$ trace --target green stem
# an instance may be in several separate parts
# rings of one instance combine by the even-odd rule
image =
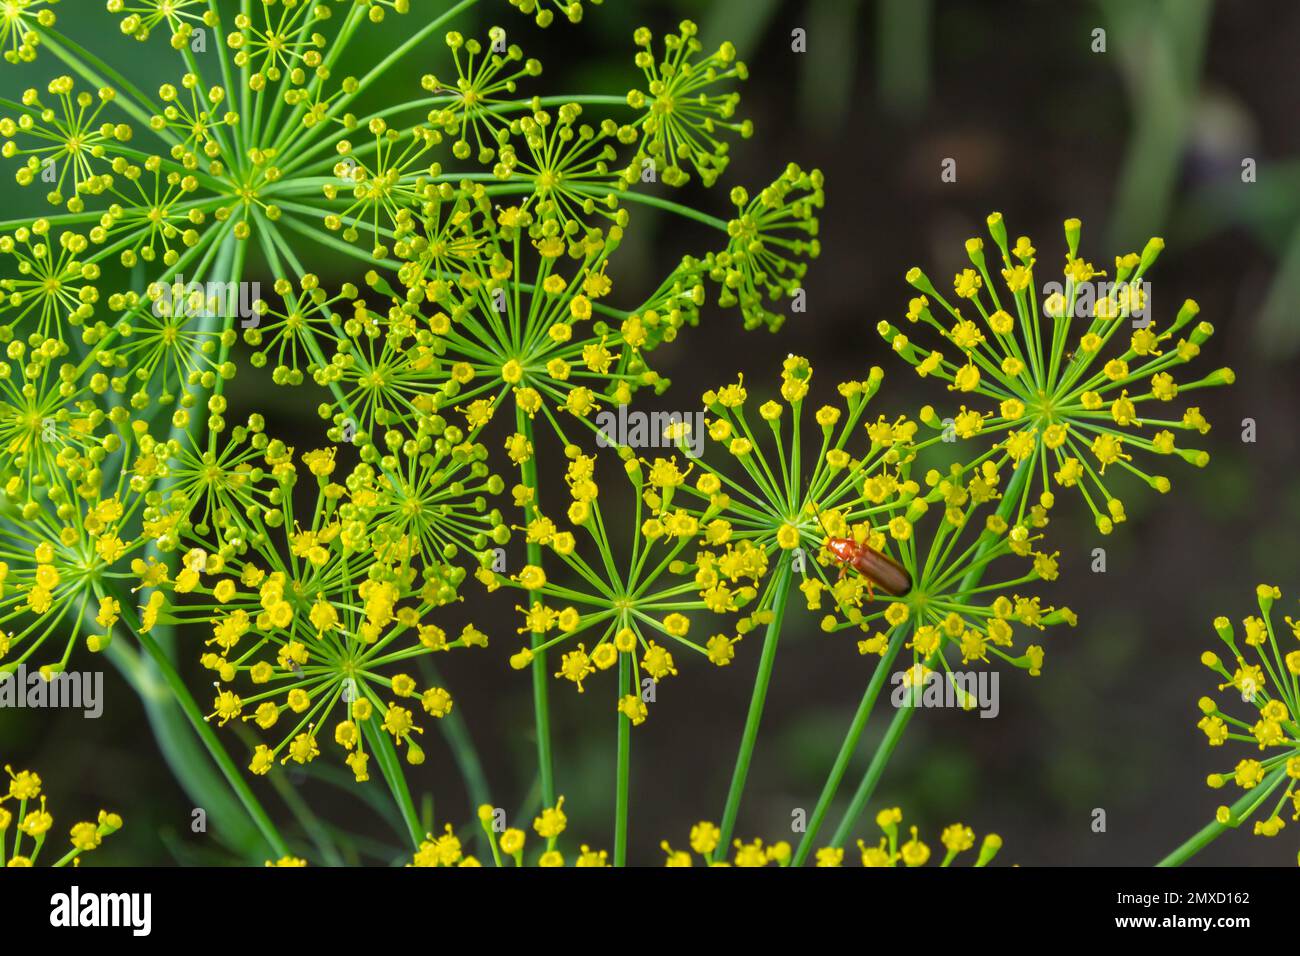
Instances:
[[[533,688],[535,729],[537,741],[539,776],[541,782],[543,805],[549,807],[555,806],[556,798],[554,780],[546,660],[545,651],[537,649],[545,642],[545,633],[533,632],[530,639],[534,655],[531,666]],[[538,484],[533,422],[520,408],[516,407],[517,428],[535,452],[521,466],[522,484],[533,492],[533,499],[525,510],[526,521],[530,521],[538,514]],[[542,565],[542,547],[535,542],[527,542],[527,562],[541,569]]]
[[[776,650],[791,588],[791,561],[783,554],[774,584],[775,594],[772,619],[767,627],[758,671],[753,688],[749,710],[722,818],[720,846],[725,851],[730,842],[743,793],[773,670]]]
[[[453,758],[466,786],[467,794],[475,807],[491,803],[490,791],[479,754],[471,736],[459,702],[453,709],[437,721],[439,728],[452,751]],[[445,684],[438,669],[425,658],[420,665],[429,686],[441,686]]]
[[[464,718],[461,705],[457,702],[456,706],[436,723],[452,751],[453,758],[473,808],[492,804],[489,787],[480,757]],[[419,664],[427,686],[444,686],[439,670],[425,657]],[[486,836],[481,827],[475,827],[475,838],[481,853],[488,853],[489,847]]]
[[[845,814],[835,832],[830,845],[840,848],[848,837],[871,797],[888,762],[916,708],[911,706],[905,706],[898,709],[873,757]]]
[[[411,838],[413,847],[418,847],[424,833],[407,784],[398,755],[388,735],[379,725],[377,716],[373,715],[361,725],[382,774],[390,789]]]
[[[728,221],[682,204],[632,190],[616,193],[619,198],[660,209],[704,224],[724,232],[728,229]],[[609,194],[608,190],[593,189],[577,183],[569,187],[575,192],[599,198]],[[493,191],[490,187],[489,194]]]
[[[137,638],[155,664],[191,725],[276,857],[282,857],[290,854],[287,845],[212,730],[168,657],[150,635],[134,628]]]
[[[1159,867],[1173,867],[1180,866],[1236,824],[1222,824],[1216,820],[1207,825],[1155,865]],[[1230,807],[1231,820],[1241,822],[1238,818],[1254,804],[1259,801],[1258,791],[1262,791],[1266,797],[1281,780],[1287,769],[1284,764],[1275,769],[1258,787],[1247,792],[1235,803]]]
[[[792,865],[801,867],[811,852],[814,839],[818,833],[859,742],[860,737],[866,726],[880,692],[906,639],[907,631],[900,627],[896,631],[884,655],[878,663],[843,742],[794,857]]]
[[[310,804],[301,795],[298,788],[278,768],[268,775],[268,779],[281,799],[294,815],[310,838],[325,864],[332,867],[341,867],[346,865],[333,837],[311,808]]]
[[[626,867],[630,770],[630,719],[620,711],[617,716],[617,760],[616,815],[614,843],[614,866]],[[630,655],[621,653],[619,663],[619,692],[620,700],[630,692],[631,662]]]

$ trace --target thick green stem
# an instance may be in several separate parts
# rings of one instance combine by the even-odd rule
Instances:
[[[905,641],[907,632],[904,628],[898,628],[874,672],[844,739],[798,848],[793,861],[793,866],[802,866],[811,852],[813,844],[845,773],[868,721],[880,692]]]
[[[776,650],[791,588],[791,561],[783,554],[774,583],[773,618],[767,627],[758,671],[753,688],[749,710],[722,818],[720,846],[725,851],[730,842],[750,766],[773,669]]]
[[[631,721],[621,710],[617,715],[617,760],[616,813],[614,847],[614,865],[620,867],[626,866],[628,827],[629,786],[630,778],[630,737]],[[621,653],[619,663],[619,694],[621,699],[630,692],[631,666],[630,655]]]
[[[545,640],[545,633],[533,632],[530,637],[534,655],[531,666],[533,688],[535,729],[537,744],[539,777],[541,782],[543,805],[549,807],[554,806],[556,801],[550,724],[546,658],[545,651],[539,649]],[[517,428],[534,451],[521,466],[522,484],[531,491],[533,496],[525,511],[526,520],[530,522],[537,516],[539,504],[539,494],[532,419],[516,407]],[[529,541],[526,546],[528,564],[542,568],[542,551],[539,544]]]
[[[203,808],[218,840],[247,863],[261,863],[265,858],[264,840],[258,828],[234,794],[228,790],[217,765],[208,754],[200,737],[195,734],[176,699],[152,662],[124,640],[114,640],[104,653],[128,682],[141,702],[160,753],[195,808]]]
[[[423,837],[424,831],[412,799],[397,752],[387,733],[379,725],[378,717],[374,715],[361,725],[382,774],[390,789],[412,841],[412,845],[417,848]]]
[[[217,738],[168,657],[148,633],[142,633],[136,628],[136,635],[140,643],[153,661],[189,722],[272,851],[276,858],[290,854],[287,845],[257,799],[248,787],[237,768]]]
[[[1228,830],[1234,828],[1234,824],[1222,824],[1216,820],[1204,827],[1158,863],[1156,867],[1173,867],[1180,866]],[[1230,807],[1231,820],[1240,822],[1239,818],[1250,808],[1261,800],[1260,792],[1266,797],[1276,786],[1286,772],[1286,765],[1280,765],[1258,787],[1246,792],[1239,800]]]
[[[908,705],[897,710],[849,806],[831,840],[831,847],[840,847],[848,838],[871,797],[888,762],[916,708]]]

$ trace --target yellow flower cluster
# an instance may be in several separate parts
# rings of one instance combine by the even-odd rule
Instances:
[[[526,834],[522,829],[504,826],[504,813],[488,805],[479,806],[477,815],[496,867],[505,866],[508,859],[516,868],[528,865],[525,861]],[[436,837],[430,834],[421,842],[411,865],[418,867],[475,867],[483,865],[475,856],[465,854],[460,841],[455,835],[451,825],[447,823],[444,833]],[[544,868],[562,867],[568,865],[564,856],[556,847],[558,839],[567,827],[567,818],[563,810],[564,799],[561,795],[554,807],[545,808],[533,821],[533,829],[545,843],[545,848],[531,865]],[[607,852],[594,850],[583,844],[571,865],[577,867],[608,867]]]
[[[54,817],[48,812],[40,776],[29,770],[15,771],[7,764],[4,769],[9,778],[6,792],[0,796],[0,865],[8,867],[33,867],[54,825]],[[71,849],[52,865],[56,867],[80,865],[82,854],[99,848],[104,838],[122,828],[121,816],[101,810],[96,821],[79,822],[70,829]],[[16,831],[11,843],[7,835],[11,827]],[[30,847],[24,846],[24,837],[31,843]]]
[[[1211,426],[1196,405],[1171,419],[1160,407],[1194,390],[1234,382],[1232,369],[1222,368],[1194,381],[1175,381],[1177,368],[1196,359],[1214,327],[1196,319],[1200,307],[1189,299],[1164,329],[1150,316],[1152,294],[1146,274],[1164,247],[1163,239],[1152,238],[1142,252],[1116,256],[1114,278],[1079,255],[1081,224],[1076,218],[1065,221],[1066,255],[1062,278],[1039,287],[1035,274],[1037,249],[1023,235],[1011,247],[1001,213],[988,216],[988,229],[1001,262],[1000,284],[992,278],[983,239],[969,238],[965,247],[972,266],[956,274],[951,303],[919,267],[909,270],[906,280],[921,293],[908,303],[906,322],[943,339],[957,350],[957,359],[913,342],[911,335],[883,320],[878,329],[895,353],[914,366],[919,376],[941,379],[959,396],[978,395],[990,404],[988,411],[963,406],[946,422],[931,410],[922,420],[957,437],[993,441],[986,458],[1028,469],[1033,478],[1020,489],[1026,499],[1037,484],[1039,505],[1050,509],[1055,498],[1052,488],[1079,489],[1103,534],[1126,519],[1123,501],[1114,494],[1108,471],[1132,474],[1162,494],[1171,488],[1166,476],[1149,474],[1134,463],[1134,451],[1159,456],[1176,455],[1199,467],[1209,462],[1207,452],[1175,446],[1176,431],[1207,432]]]
[[[1201,697],[1198,706],[1202,716],[1197,724],[1212,747],[1243,746],[1251,756],[1242,756],[1230,771],[1211,773],[1206,782],[1215,790],[1232,783],[1246,794],[1235,806],[1220,806],[1215,816],[1219,824],[1236,827],[1254,817],[1254,834],[1270,837],[1280,834],[1287,819],[1300,820],[1300,699],[1296,690],[1300,674],[1300,621],[1285,616],[1286,630],[1275,627],[1272,611],[1282,592],[1275,586],[1261,585],[1255,590],[1260,613],[1242,619],[1240,633],[1226,617],[1215,618],[1214,629],[1228,650],[1228,660],[1209,650],[1202,655],[1202,663],[1224,679],[1217,689],[1231,696],[1237,706],[1225,710],[1210,696]],[[1244,708],[1249,716],[1236,716]]]
[[[716,825],[703,820],[691,828],[688,843],[690,850],[702,858],[705,866],[718,867],[734,866],[739,867],[790,866],[793,857],[790,844],[782,840],[768,845],[758,838],[748,842],[733,840],[733,856],[729,862],[719,851],[721,832]],[[869,867],[923,866],[932,861],[932,849],[919,839],[917,826],[910,827],[910,839],[900,844],[901,810],[895,807],[882,810],[875,819],[883,834],[877,844],[870,845],[858,840],[862,866]],[[943,830],[939,840],[945,852],[938,864],[943,867],[950,866],[958,855],[975,847],[975,834],[969,827],[956,822]],[[1002,846],[1001,837],[990,833],[982,842],[974,866],[988,866]],[[815,853],[815,865],[819,867],[838,867],[843,865],[845,850],[835,847],[823,847]],[[695,864],[690,851],[674,849],[665,841],[660,845],[667,855],[666,867],[689,867]]]

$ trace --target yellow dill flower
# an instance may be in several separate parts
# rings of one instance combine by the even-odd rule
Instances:
[[[875,845],[857,840],[861,863],[865,867],[925,866],[933,857],[931,848],[920,839],[918,826],[910,826],[908,839],[900,844],[900,832],[903,816],[901,810],[896,807],[883,810],[877,814],[876,823],[883,835]],[[960,854],[975,847],[975,835],[972,829],[962,824],[952,824],[943,830],[939,840],[945,852],[938,865],[944,867],[950,866]],[[1001,837],[989,833],[982,842],[974,866],[985,867],[992,861],[1002,846]]]
[[[1217,687],[1220,697],[1205,695],[1197,702],[1201,716],[1197,724],[1212,748],[1231,746],[1242,754],[1229,771],[1208,774],[1207,783],[1216,790],[1231,782],[1244,793],[1236,805],[1219,807],[1216,816],[1220,824],[1235,827],[1255,817],[1253,833],[1268,837],[1279,835],[1288,820],[1300,820],[1300,731],[1297,724],[1300,702],[1296,695],[1296,682],[1300,675],[1300,621],[1284,615],[1285,629],[1277,627],[1272,610],[1282,594],[1278,587],[1260,584],[1255,590],[1260,615],[1243,618],[1241,635],[1227,617],[1216,617],[1212,626],[1228,651],[1226,658],[1208,650],[1201,655],[1202,663],[1224,680]]]
[[[382,734],[396,742],[412,765],[424,761],[418,712],[436,719],[451,713],[454,699],[445,688],[425,686],[400,668],[422,655],[487,644],[486,634],[467,624],[455,640],[427,619],[432,610],[454,601],[465,570],[446,563],[456,549],[431,523],[424,527],[442,543],[416,576],[409,564],[424,552],[413,546],[409,514],[395,527],[389,521],[395,512],[384,506],[387,484],[376,482],[373,469],[363,464],[338,485],[329,482],[335,470],[332,450],[303,456],[303,470],[317,478],[313,525],[304,529],[295,519],[291,495],[298,473],[289,449],[273,441],[260,444],[272,474],[262,473],[263,489],[251,474],[240,490],[249,494],[240,519],[272,530],[259,535],[230,519],[239,535],[256,541],[254,548],[222,548],[220,536],[202,537],[197,526],[183,533],[203,541],[184,586],[160,580],[141,621],[150,626],[166,607],[170,621],[205,626],[210,635],[201,663],[219,679],[211,716],[220,725],[235,720],[251,721],[274,739],[254,750],[248,769],[265,775],[278,763],[309,764],[322,754],[322,737],[336,745],[358,782],[369,780],[369,749]],[[166,600],[170,593],[182,591],[199,599],[199,603]],[[397,702],[417,698],[418,709]],[[484,528],[500,522],[490,516]]]
[[[701,595],[698,584],[708,573],[690,561],[702,529],[698,517],[676,506],[673,499],[689,485],[690,467],[683,468],[674,458],[644,462],[628,457],[623,473],[647,509],[634,533],[630,559],[625,560],[613,550],[593,481],[595,460],[569,445],[566,481],[580,511],[568,509],[573,531],[559,530],[563,524],[529,506],[528,537],[558,558],[548,574],[532,563],[511,577],[496,575],[496,581],[527,591],[530,603],[516,607],[524,619],[518,633],[528,636],[532,646],[510,656],[511,667],[521,671],[553,647],[559,654],[559,666],[549,672],[584,692],[588,679],[608,670],[618,674],[617,712],[633,726],[643,724],[653,709],[657,683],[677,675],[679,653],[693,652],[719,665],[733,658],[732,641],[714,635],[703,646],[691,637],[693,614],[703,610],[719,614],[734,613],[753,598],[753,589],[713,581]],[[657,609],[653,617],[639,611],[648,605]]]
[[[1000,660],[1038,676],[1043,664],[1043,649],[1035,643],[1016,648],[1018,636],[1061,624],[1075,625],[1076,617],[1068,608],[1044,607],[1038,597],[1022,595],[1009,590],[1025,578],[1051,580],[1057,576],[1056,556],[1034,550],[1046,521],[1045,512],[1031,512],[1023,523],[1011,526],[999,513],[982,518],[1004,480],[989,460],[969,472],[956,465],[946,475],[933,469],[920,482],[897,482],[872,510],[884,527],[862,533],[861,544],[895,557],[912,584],[902,595],[885,594],[857,571],[821,581],[837,611],[822,618],[822,629],[828,632],[859,630],[868,636],[857,643],[860,654],[885,657],[889,667],[902,647],[911,650],[914,679],[907,684],[919,698],[938,689],[953,695],[961,706],[971,710],[978,705],[973,690],[951,675],[948,663],[959,659],[961,665],[987,664]],[[977,567],[981,573],[1006,566],[1005,579],[984,582],[979,597],[965,592],[965,578]],[[810,607],[821,604],[821,589],[803,588]],[[887,541],[898,541],[897,550],[887,549]],[[839,563],[830,554],[823,563]]]
[[[15,830],[12,841],[0,840],[0,867],[28,867],[36,865],[54,825],[54,817],[47,811],[42,779],[30,770],[15,771],[7,763],[4,768],[9,779],[7,788],[0,796],[0,835],[6,834],[11,827]],[[70,850],[50,865],[57,867],[81,864],[81,855],[99,848],[104,838],[121,829],[123,822],[121,816],[101,810],[95,821],[76,823],[69,831]],[[24,846],[24,836],[32,842],[30,847]]]
[[[602,850],[594,850],[584,843],[570,864],[556,844],[569,823],[563,811],[564,797],[560,796],[554,806],[543,809],[533,822],[533,828],[545,843],[531,859],[525,855],[528,844],[527,834],[520,828],[502,826],[498,810],[486,803],[478,808],[477,817],[485,844],[496,867],[506,866],[508,860],[516,866],[558,867],[568,865],[579,867],[603,867],[608,865],[608,854]],[[419,844],[409,866],[426,867],[481,866],[477,858],[467,855],[451,824],[447,822],[441,835],[427,834]]]
[[[1002,260],[1001,284],[992,279],[982,240],[972,239],[965,246],[973,268],[962,269],[953,284],[959,304],[950,303],[919,268],[910,269],[906,280],[921,293],[908,304],[907,321],[928,328],[957,352],[958,359],[924,347],[885,320],[878,329],[894,351],[926,377],[934,376],[950,383],[948,388],[984,397],[994,410],[980,412],[978,428],[967,416],[958,435],[992,442],[989,457],[999,466],[1008,461],[1028,468],[1032,478],[1020,487],[1021,498],[1050,508],[1055,497],[1046,476],[1051,475],[1057,488],[1079,488],[1103,534],[1125,519],[1122,501],[1112,492],[1114,472],[1131,473],[1161,493],[1169,491],[1169,479],[1135,465],[1135,456],[1177,456],[1199,467],[1208,463],[1207,452],[1175,446],[1175,431],[1205,432],[1209,426],[1196,406],[1178,418],[1158,407],[1194,390],[1234,382],[1234,373],[1225,367],[1193,381],[1176,382],[1172,373],[1196,357],[1214,327],[1196,319],[1200,307],[1188,299],[1165,329],[1151,317],[1146,274],[1165,244],[1153,238],[1142,252],[1117,257],[1113,279],[1079,256],[1079,220],[1066,221],[1066,264],[1062,280],[1046,282],[1040,299],[1034,248],[1024,236],[1012,248],[1000,213],[988,216],[988,229]],[[936,417],[926,424],[946,428]]]

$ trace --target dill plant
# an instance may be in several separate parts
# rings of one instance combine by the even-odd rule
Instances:
[[[1153,410],[1195,389],[1232,383],[1231,370],[1175,381],[1212,331],[1190,300],[1167,325],[1121,330],[1145,304],[1139,286],[1163,243],[1115,259],[1115,278],[1127,288],[1076,320],[1079,290],[1103,273],[1079,255],[1080,224],[1067,220],[1063,291],[1039,304],[1034,246],[988,217],[1000,275],[977,238],[949,299],[917,268],[904,328],[879,325],[891,351],[969,402],[946,421],[930,406],[909,417],[876,412],[883,371],[837,385],[838,400],[811,409],[812,365],[796,355],[784,360],[775,399],[753,406],[742,378],[709,390],[706,453],[697,462],[616,449],[635,506],[627,516],[603,512],[591,448],[599,411],[669,387],[649,355],[691,333],[708,302],[739,311],[743,328],[777,331],[819,248],[822,174],[789,163],[761,188],[732,185],[725,216],[674,201],[646,185],[718,187],[752,124],[736,114],[747,69],[730,42],[707,49],[690,20],[659,39],[643,27],[631,36],[629,90],[542,96],[543,65],[496,27],[475,38],[453,27],[478,0],[447,3],[418,21],[406,1],[108,0],[106,14],[123,35],[171,57],[165,81],[151,93],[58,30],[59,3],[30,0],[0,10],[0,45],[13,69],[40,58],[67,72],[0,104],[0,148],[19,186],[45,192],[48,215],[0,222],[0,671],[32,660],[49,675],[67,667],[79,644],[123,667],[159,720],[188,723],[276,866],[304,863],[247,783],[284,765],[343,762],[358,786],[380,776],[397,809],[413,866],[627,864],[633,728],[650,717],[642,690],[699,661],[728,667],[762,629],[755,683],[719,825],[698,823],[688,845],[706,864],[838,866],[914,710],[896,713],[829,842],[819,837],[888,674],[910,652],[909,681],[974,662],[1041,672],[1047,628],[1076,620],[1041,587],[1058,575],[1048,519],[1059,488],[1077,490],[1104,533],[1126,518],[1107,468],[1169,490],[1133,453],[1207,463],[1174,436],[1210,427],[1197,406],[1174,418]],[[531,679],[541,809],[533,823],[540,853],[522,828],[496,829],[492,803],[479,807],[479,854],[468,854],[450,822],[436,834],[417,810],[403,764],[420,765],[429,718],[445,729],[463,771],[476,761],[432,658],[488,646],[489,636],[471,623],[448,631],[446,609],[502,589],[518,598],[521,640],[508,662]],[[799,847],[733,840],[782,631],[801,601],[829,633],[847,632],[873,669]],[[580,691],[617,671],[613,851],[560,848],[567,825],[552,751],[549,689],[559,679]],[[644,289],[624,288],[618,250],[647,208],[688,219],[717,233]],[[229,386],[245,367],[266,372],[272,388],[309,390],[321,421],[314,436],[268,435],[265,405],[232,425]],[[863,865],[923,865],[936,854],[887,807],[858,847]],[[836,566],[824,547],[830,535],[882,552],[908,571],[912,589],[892,596]],[[376,96],[379,80],[426,47],[441,59],[403,102]],[[577,0],[509,0],[540,27],[596,12]],[[218,686],[202,706],[175,666],[181,652],[196,657]],[[351,76],[358,35],[395,28],[392,48]],[[308,266],[325,252],[359,263],[360,281],[331,283]],[[329,837],[291,792],[285,798],[321,858],[338,859]],[[229,290],[268,272],[272,288],[237,316]],[[975,846],[974,833],[959,824],[942,831],[943,866]],[[1271,699],[1256,738],[1287,745],[1284,715]],[[495,553],[521,532],[526,564],[502,573]],[[81,852],[121,823],[111,816],[72,833]],[[146,660],[172,696],[166,709],[142,691]],[[565,467],[564,488],[543,487],[540,459]],[[194,742],[172,766],[197,788]],[[1269,795],[1282,781],[1277,757],[1261,768]],[[1217,709],[1204,711],[1212,742],[1229,723]],[[243,768],[230,756],[223,735],[251,751]],[[974,859],[985,866],[1001,845],[989,836]],[[913,341],[912,330],[939,338],[948,354]],[[180,280],[224,283],[216,299]],[[10,795],[31,800],[37,791],[13,778]],[[952,431],[960,461],[938,449]],[[692,862],[664,844],[670,866]]]
[[[5,671],[31,659],[51,674],[66,666],[78,644],[109,655],[141,686],[153,667],[173,697],[168,708],[145,696],[158,719],[188,722],[275,860],[299,861],[245,779],[286,762],[304,765],[333,750],[363,783],[377,765],[416,847],[423,832],[398,756],[420,763],[418,713],[448,720],[454,696],[422,678],[431,654],[486,644],[474,626],[447,635],[436,611],[463,598],[475,576],[492,586],[490,554],[511,538],[498,464],[516,468],[530,567],[542,571],[545,517],[537,467],[539,416],[567,448],[568,421],[590,430],[596,409],[667,384],[646,365],[646,354],[697,323],[709,286],[751,326],[769,325],[815,255],[821,175],[791,165],[755,197],[733,188],[734,218],[719,217],[644,190],[646,182],[715,184],[728,167],[730,145],[751,135],[735,87],[748,73],[728,42],[706,51],[690,20],[662,39],[640,28],[630,40],[638,76],[627,91],[547,98],[536,88],[543,67],[495,27],[475,38],[451,28],[476,0],[461,0],[417,21],[405,0],[336,3],[107,0],[106,24],[163,56],[163,82],[151,92],[61,31],[57,2],[11,4],[1,15],[7,61],[20,69],[38,58],[67,72],[0,104],[0,147],[20,186],[44,193],[48,215],[0,223],[0,321],[6,343],[4,478]],[[613,255],[638,203],[716,229],[717,244],[689,254],[634,308],[612,305]],[[243,365],[268,371],[272,387],[318,389],[323,434],[305,444],[269,434],[261,413],[233,426],[227,389]],[[543,800],[558,813],[550,750],[545,632],[530,639]],[[442,62],[400,103],[375,96],[379,80],[428,45],[442,49]],[[191,646],[219,684],[210,706],[199,705],[174,663]],[[365,264],[364,284],[323,282],[305,263],[328,252]],[[215,730],[249,721],[265,735],[242,772]],[[579,19],[596,4],[511,1],[540,26]],[[385,56],[350,75],[356,38],[369,29],[396,31]],[[516,425],[507,447],[492,454],[479,436],[503,410]],[[269,271],[272,289],[235,315],[236,288]],[[694,532],[690,515],[659,515],[684,551]],[[688,611],[706,604],[690,574],[671,594]],[[195,787],[202,778],[192,744],[172,764]],[[628,666],[672,667],[666,652]],[[659,623],[671,634],[686,617],[667,613]]]

